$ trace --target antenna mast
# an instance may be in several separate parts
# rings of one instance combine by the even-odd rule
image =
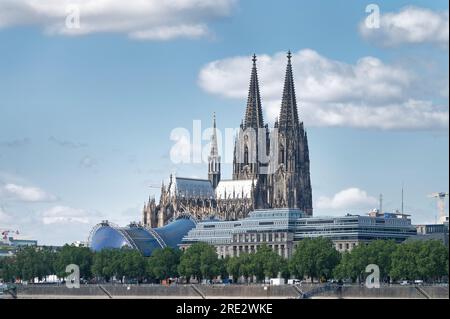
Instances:
[[[404,214],[404,186],[402,182],[401,202],[401,210],[402,218],[405,216],[403,216]]]
[[[382,214],[382,206],[383,196],[384,195],[380,194],[379,199],[379,213]]]

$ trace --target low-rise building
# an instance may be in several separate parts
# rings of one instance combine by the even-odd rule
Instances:
[[[426,224],[414,225],[417,231],[417,235],[409,237],[407,241],[420,240],[422,241],[427,240],[437,240],[441,241],[444,245],[449,246],[449,230],[448,223],[443,224]]]
[[[200,222],[184,237],[180,248],[185,249],[195,242],[206,242],[215,246],[220,258],[238,256],[242,253],[249,253],[256,252],[263,243],[275,250],[280,256],[287,257],[291,256],[297,242],[305,238],[325,237],[331,239],[337,251],[347,251],[362,243],[367,243],[376,239],[394,240],[398,242],[402,242],[409,237],[416,234],[416,230],[407,215],[389,214],[374,216],[349,215],[337,217],[308,217],[301,211],[297,209],[268,209],[264,210],[256,210],[250,213],[248,217],[237,221],[223,221],[212,219]]]
[[[37,246],[37,240],[22,239],[18,239],[11,236],[7,236],[0,240],[0,257],[6,257],[13,256],[20,247],[31,246]]]

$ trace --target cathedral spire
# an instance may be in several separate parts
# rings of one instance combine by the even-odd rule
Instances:
[[[211,138],[211,144],[210,155],[211,157],[216,156],[218,156],[218,146],[217,139],[216,120],[216,116],[214,112],[213,115],[213,132]]]
[[[256,63],[257,59],[255,53],[252,58],[253,64],[250,82],[245,119],[245,128],[260,128],[264,126],[263,116],[261,102],[259,87],[257,72]]]
[[[211,144],[210,155],[208,158],[208,177],[214,189],[216,188],[220,180],[221,176],[221,159],[218,153],[217,133],[216,124],[216,117],[214,112],[213,117],[213,132],[211,138]]]
[[[279,119],[279,126],[280,130],[286,130],[289,128],[294,128],[299,125],[299,121],[297,107],[295,92],[291,60],[292,56],[290,50],[287,55],[288,61],[286,71],[285,80],[282,99],[281,109]]]

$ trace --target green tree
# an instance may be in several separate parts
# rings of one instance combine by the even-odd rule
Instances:
[[[29,246],[31,247],[22,247],[17,253],[16,258],[16,272],[15,276],[23,280],[27,280],[31,281],[37,278],[40,280],[49,275],[54,274],[53,264],[54,264],[55,253],[47,248],[38,248]]]
[[[219,274],[222,280],[229,277],[229,274],[227,270],[227,259],[231,258],[229,257],[228,256],[223,259],[218,259],[218,262]]]
[[[227,257],[225,260],[225,266],[228,274],[232,276],[235,283],[237,282],[240,276],[240,264],[241,260],[237,257]]]
[[[366,246],[367,252],[367,264],[375,264],[379,266],[380,274],[380,279],[383,281],[388,282],[389,274],[391,270],[392,260],[392,255],[396,248],[397,244],[392,240],[377,240],[370,243]],[[365,268],[363,270],[365,273]]]
[[[334,277],[338,279],[351,279],[353,282],[360,279],[362,265],[364,262],[360,265],[359,264],[360,259],[356,257],[358,253],[358,247],[354,247],[352,252],[347,251],[342,253],[340,262],[335,268],[333,272]]]
[[[419,278],[419,273],[416,262],[417,260],[417,252],[420,248],[420,242],[416,241],[414,242],[410,242],[399,244],[395,250],[392,255],[392,261],[391,270],[390,274],[393,279],[398,280],[406,279],[407,280],[411,280]]]
[[[0,260],[0,279],[4,280],[6,282],[14,282],[18,272],[16,266],[16,257],[11,257],[7,256],[9,257],[1,257]]]
[[[261,281],[267,278],[272,278],[277,277],[282,270],[283,258],[280,256],[267,245],[264,244],[259,247],[257,251],[254,255],[253,262],[253,268],[254,272],[253,275],[256,275],[257,281]]]
[[[283,278],[287,280],[289,279],[291,274],[289,268],[289,260],[284,258],[281,258],[280,271],[282,279]]]
[[[180,261],[181,254],[181,250],[168,247],[162,249],[158,249],[153,252],[152,256],[148,258],[147,263],[147,273],[149,273],[150,277],[160,280],[166,279],[171,277],[175,277],[179,274],[177,268]]]
[[[417,261],[417,265],[419,273],[422,279],[426,281],[436,281],[440,280],[443,276],[448,276],[448,267],[449,251],[447,247],[440,241],[436,240],[429,240],[424,242],[423,242],[418,252]]]
[[[239,260],[239,277],[244,277],[245,281],[248,283],[251,276],[256,272],[254,268],[255,263],[254,262],[254,257],[252,254],[246,253],[241,253],[238,258]]]
[[[129,279],[136,279],[141,282],[146,273],[146,260],[138,250],[126,248],[120,249],[120,257],[119,259],[122,263],[121,267],[122,271],[121,275]]]
[[[64,245],[61,250],[57,252],[55,259],[55,271],[58,277],[63,278],[67,276],[66,269],[67,265],[73,264],[78,265],[80,269],[80,277],[86,279],[90,279],[92,276],[91,270],[93,259],[93,254],[89,248],[85,247],[78,247],[71,245]]]
[[[320,237],[320,238],[311,239],[309,238],[301,240],[297,246],[295,251],[290,261],[290,270],[292,274],[301,278],[306,276],[310,277],[312,282],[316,278],[320,278],[322,277],[327,278],[331,277],[333,270],[339,262],[340,256],[339,252],[336,251],[330,239]]]
[[[439,280],[443,277],[448,275],[448,263],[449,253],[448,249],[441,241],[433,240],[427,241],[418,241],[406,242],[397,246],[392,255],[392,261],[390,274],[394,280],[410,280],[421,279],[427,281],[435,281]]]
[[[393,253],[396,249],[397,245],[394,241],[377,240],[367,244],[361,244],[355,247],[349,252],[344,252],[341,257],[341,261],[334,271],[334,277],[341,279],[345,279],[349,278],[353,281],[362,281],[369,274],[365,272],[367,265],[372,264],[378,265],[380,270],[380,279],[384,281],[388,281],[388,278],[391,271]]]
[[[206,279],[211,279],[220,274],[220,270],[218,256],[214,247],[206,243],[199,242],[190,246],[182,255],[180,259],[180,263],[178,266],[178,271],[181,276],[185,276],[188,282],[191,277],[195,277],[200,281],[205,278]]]
[[[93,261],[91,269],[93,275],[94,275],[98,278],[104,279],[108,282],[114,275],[114,271],[113,262],[118,255],[117,249],[104,249],[95,253],[93,256]]]

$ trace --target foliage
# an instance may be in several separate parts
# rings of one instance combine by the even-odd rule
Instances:
[[[449,250],[442,242],[435,240],[430,240],[428,241],[418,241],[408,242],[397,246],[392,255],[392,261],[390,274],[394,280],[410,280],[421,279],[427,281],[435,281],[440,279],[445,276],[448,276],[448,268]]]
[[[181,251],[178,249],[168,247],[161,249],[155,250],[152,255],[147,261],[147,274],[151,277],[160,280],[178,276],[178,272],[177,268],[180,261]]]
[[[139,251],[128,248],[118,249],[106,249],[94,253],[88,248],[65,245],[59,251],[48,248],[26,247],[20,248],[15,256],[0,258],[0,278],[6,281],[42,279],[47,275],[56,274],[61,278],[66,276],[65,267],[71,263],[80,266],[80,274],[82,278],[89,279],[94,277],[108,281],[114,277],[119,280],[134,279],[141,281],[145,279],[160,280],[173,277],[184,276],[189,280],[192,276],[199,280],[212,279],[220,275],[224,279],[230,274],[236,282],[241,276],[248,282],[254,278],[258,281],[280,276],[287,279],[291,275],[300,278],[307,276],[311,278],[325,278],[348,279],[362,281],[367,274],[365,270],[367,265],[374,264],[379,265],[381,281],[420,279],[431,282],[448,278],[448,266],[449,250],[441,241],[414,241],[397,244],[393,241],[374,241],[367,245],[361,244],[352,249],[352,251],[341,254],[335,250],[331,241],[323,238],[305,239],[299,242],[293,256],[288,260],[281,257],[269,247],[265,245],[259,246],[256,253],[241,253],[239,257],[228,257],[219,260],[215,248],[205,243],[195,243],[184,252],[173,248],[157,249],[150,258],[142,257]]]
[[[361,282],[368,273],[365,272],[366,266],[370,264],[375,264],[379,266],[380,274],[380,279],[384,281],[388,281],[389,274],[391,270],[392,256],[393,252],[396,250],[397,244],[393,241],[376,240],[367,245],[361,244],[353,248],[351,252],[345,252],[342,256],[341,262],[336,268],[334,272],[335,277],[341,279],[351,278],[353,282],[357,280]]]
[[[16,257],[11,257],[7,256],[9,257],[4,257],[0,258],[0,279],[2,279],[7,282],[11,282],[15,280],[17,272],[19,272],[17,270]]]
[[[92,272],[95,276],[103,278],[108,281],[113,277],[122,281],[123,278],[142,280],[146,275],[146,264],[145,257],[142,256],[139,251],[128,248],[123,248],[121,249],[106,249],[96,253],[94,255],[92,267]]]
[[[188,281],[192,277],[199,279],[197,280],[208,279],[212,279],[220,273],[220,264],[215,248],[212,246],[202,242],[200,242],[192,245],[183,253],[180,259],[180,263],[178,266],[178,271],[180,275],[186,277]]]
[[[291,273],[299,278],[302,278],[306,276],[311,278],[311,282],[315,278],[320,278],[322,277],[326,279],[331,277],[333,270],[339,262],[340,258],[340,254],[335,249],[331,240],[320,237],[322,238],[309,239],[309,238],[301,240],[297,246],[295,251],[290,261],[289,266]]]
[[[67,276],[66,269],[67,265],[73,264],[78,265],[80,269],[80,278],[91,278],[91,269],[93,254],[89,248],[85,247],[78,247],[70,245],[66,245],[56,254],[54,267],[57,277],[63,278]]]
[[[49,249],[45,248],[38,249],[35,247],[25,247],[20,249],[15,257],[16,271],[15,277],[31,281],[35,278],[42,279],[49,275],[54,274],[54,266],[55,253]]]

